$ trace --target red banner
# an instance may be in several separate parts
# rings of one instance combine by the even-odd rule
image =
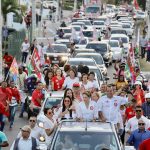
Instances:
[[[38,51],[35,47],[31,58],[31,64],[34,71],[35,69],[35,72],[39,79],[41,79],[41,67],[40,69],[41,66],[40,57],[38,53]]]
[[[133,0],[134,7],[137,9],[139,9],[139,6],[137,0]]]

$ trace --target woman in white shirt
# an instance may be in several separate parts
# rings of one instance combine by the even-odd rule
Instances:
[[[87,90],[90,91],[92,91],[93,87],[93,86],[92,82],[88,81],[88,74],[83,73],[81,79],[82,80],[81,85],[81,91],[83,92]]]
[[[62,89],[64,89],[68,88],[72,89],[74,83],[79,82],[79,77],[78,79],[77,74],[75,70],[74,69],[70,69],[69,74],[69,76],[65,78],[64,83]]]
[[[50,143],[55,129],[56,129],[57,125],[57,123],[53,116],[53,112],[52,109],[46,108],[44,110],[45,119],[44,117],[44,127],[46,135],[45,133],[46,141],[46,143],[49,144]]]
[[[59,120],[68,119],[75,119],[76,117],[76,110],[74,106],[72,105],[72,101],[70,97],[69,96],[65,96],[67,97],[64,97],[62,105],[62,107],[60,107],[58,111],[57,111],[55,115],[56,115],[56,116]]]
[[[100,96],[98,92],[93,92],[91,97],[92,101],[95,101],[97,103],[100,98]]]
[[[84,120],[91,121],[95,121],[98,117],[98,110],[95,102],[90,100],[91,96],[90,92],[87,91],[83,93],[83,101],[79,103],[79,107],[77,111],[77,117],[78,117],[80,121],[86,121]]]

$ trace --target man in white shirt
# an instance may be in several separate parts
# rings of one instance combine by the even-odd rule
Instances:
[[[147,43],[148,42],[146,36],[144,34],[143,37],[140,38],[140,42],[141,50],[141,58],[145,58],[145,55]]]
[[[21,46],[22,58],[22,63],[26,63],[26,60],[30,49],[30,45],[27,39],[25,39]]]
[[[31,129],[31,131],[30,136],[36,138],[38,141],[40,138],[40,137],[45,135],[45,133],[44,129],[38,127],[36,123],[37,123],[37,117],[35,116],[30,116],[29,121],[29,126]],[[20,131],[17,137],[21,137],[21,133]]]
[[[135,110],[136,114],[135,116],[129,119],[126,125],[125,130],[129,135],[132,131],[133,131],[137,129],[138,129],[138,122],[140,119],[144,121],[145,123],[145,129],[148,129],[150,126],[150,120],[143,116],[142,113],[142,107],[140,106],[136,106]]]
[[[100,119],[101,120],[105,122],[107,121],[113,123],[117,125],[118,124],[119,126],[120,118],[120,106],[125,104],[127,100],[122,97],[118,96],[114,96],[114,91],[112,86],[108,86],[107,89],[106,96],[101,97],[97,104],[98,104],[99,115]]]
[[[35,149],[36,150],[37,146],[39,145],[38,140],[37,140],[33,137],[31,137],[30,132],[31,134],[31,129],[30,127],[26,125],[27,126],[25,126],[21,128],[21,137],[17,138],[13,143],[10,149],[11,150],[31,150]]]

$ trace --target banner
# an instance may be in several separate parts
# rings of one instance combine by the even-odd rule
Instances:
[[[137,9],[139,9],[139,6],[137,0],[133,0],[134,7]]]
[[[41,69],[40,67],[41,67],[40,57],[38,53],[38,51],[35,47],[32,55],[31,60],[32,61],[28,64],[27,68],[28,67],[29,76],[34,69],[35,73],[40,80],[41,78],[41,71],[40,73]]]
[[[17,81],[18,71],[18,65],[16,59],[17,58],[14,58],[10,68],[9,71],[9,72],[11,75],[15,83]]]

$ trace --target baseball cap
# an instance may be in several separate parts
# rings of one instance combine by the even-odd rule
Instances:
[[[80,84],[76,82],[76,83],[73,84],[73,87],[80,87]]]
[[[26,125],[21,128],[20,129],[24,131],[31,132],[31,129],[29,125]]]

